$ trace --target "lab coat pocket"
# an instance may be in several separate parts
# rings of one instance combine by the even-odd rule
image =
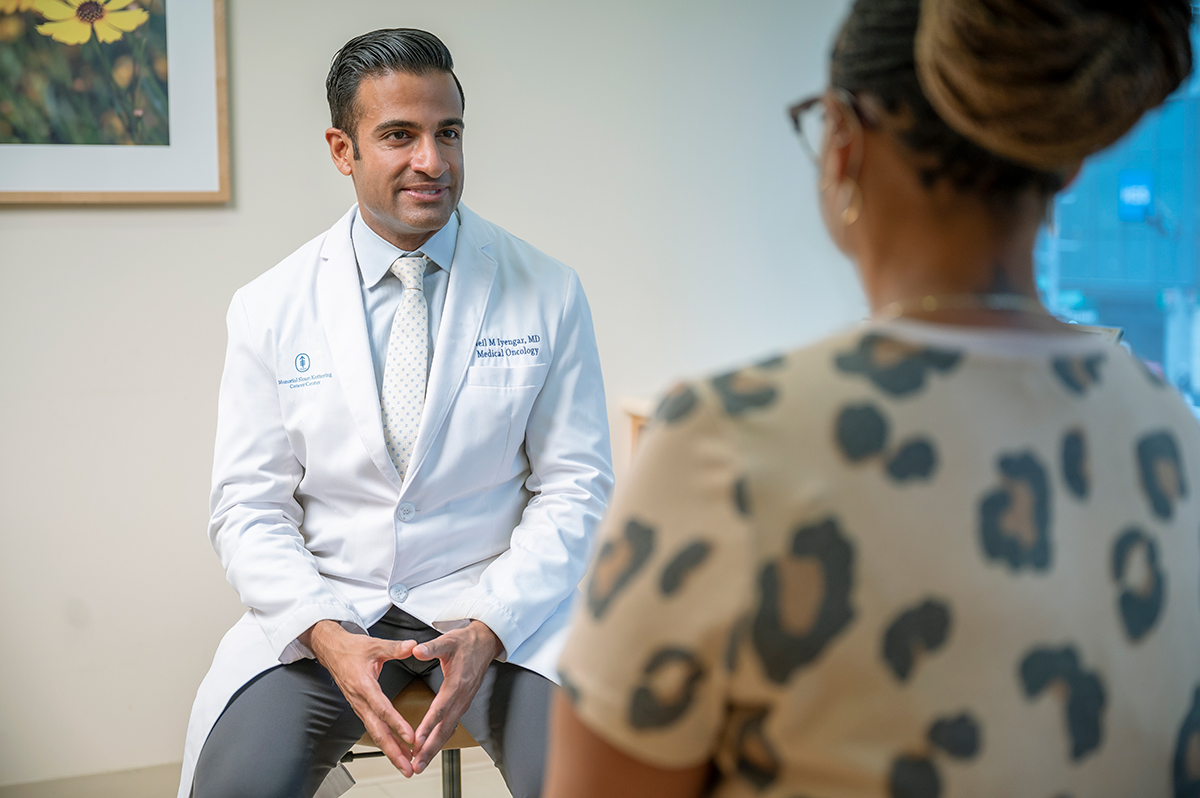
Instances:
[[[475,489],[491,487],[522,450],[526,423],[533,405],[546,378],[548,363],[513,367],[491,366],[470,366],[450,422],[446,425],[445,456],[453,460],[452,471],[458,478]]]
[[[501,366],[473,366],[468,368],[466,381],[468,385],[485,386],[503,388],[516,388],[541,387],[547,376],[549,364],[537,364],[507,367]]]

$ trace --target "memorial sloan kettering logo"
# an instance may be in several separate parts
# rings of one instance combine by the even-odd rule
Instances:
[[[324,379],[332,377],[332,372],[312,374],[308,373],[312,367],[311,356],[303,352],[296,355],[294,362],[295,369],[301,376],[278,380],[278,385],[287,386],[292,389],[309,387],[320,385]]]

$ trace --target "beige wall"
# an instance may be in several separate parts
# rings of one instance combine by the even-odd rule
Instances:
[[[460,0],[450,3],[229,0],[230,86],[234,202],[219,208],[0,209],[0,723],[0,785],[178,761],[190,702],[220,637],[242,610],[205,538],[207,492],[226,305],[233,291],[335,221],[353,200],[352,186],[331,167],[322,137],[327,120],[322,87],[329,57],[350,36],[379,26],[412,25],[437,31],[454,51],[467,97],[467,204],[579,270],[594,311],[621,467],[625,431],[615,407],[622,396],[653,394],[673,375],[709,369],[813,338],[862,314],[862,301],[850,269],[826,241],[813,201],[814,176],[783,115],[786,104],[823,85],[829,40],[845,5],[841,0],[613,0],[594,2]]]

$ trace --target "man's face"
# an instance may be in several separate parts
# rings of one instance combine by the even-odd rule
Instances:
[[[352,176],[363,219],[381,236],[403,249],[415,250],[448,222],[460,199],[463,186],[462,101],[452,75],[435,71],[420,76],[396,71],[366,78],[360,83],[355,100],[358,113],[356,132],[359,158],[355,158],[344,133],[331,128],[326,134],[335,163],[342,172]]]

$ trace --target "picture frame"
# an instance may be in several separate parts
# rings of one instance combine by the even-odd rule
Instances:
[[[74,96],[67,85],[58,92],[77,102],[72,126],[39,119],[44,136],[55,135],[58,140],[46,143],[11,142],[15,125],[6,123],[4,111],[21,112],[0,98],[0,133],[10,132],[9,141],[0,138],[0,205],[84,204],[223,204],[231,197],[229,155],[225,0],[117,0],[87,3],[76,0],[9,0],[8,6],[25,9],[24,15],[37,21],[35,38],[26,22],[24,34],[38,49],[39,67],[55,56],[62,59],[42,82],[73,78]],[[126,27],[136,23],[141,28],[127,35],[109,26],[106,39],[97,23],[88,42],[70,43],[71,29],[65,32],[62,44],[49,23],[57,9],[74,8],[80,19],[101,14],[107,4],[139,15],[125,18]],[[154,33],[144,18],[157,23],[162,52],[148,56],[145,40]],[[66,107],[62,102],[45,104],[50,110]],[[73,17],[64,23],[82,30]],[[108,100],[113,108],[95,113]],[[158,126],[149,131],[143,121]]]

